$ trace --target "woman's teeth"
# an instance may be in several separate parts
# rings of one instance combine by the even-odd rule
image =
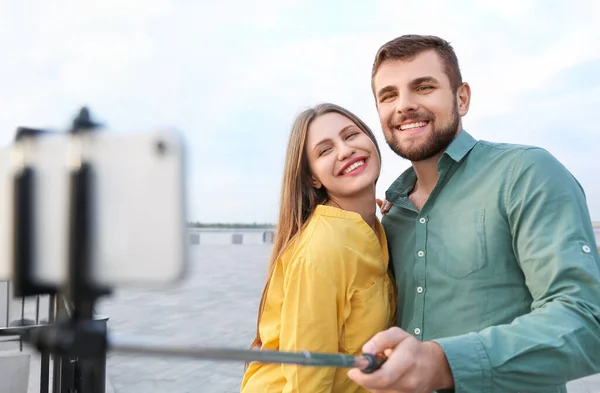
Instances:
[[[342,172],[345,174],[349,173],[355,169],[363,165],[364,165],[364,161],[362,160],[354,163]]]

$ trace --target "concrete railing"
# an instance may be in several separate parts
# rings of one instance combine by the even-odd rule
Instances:
[[[272,244],[274,239],[274,230],[269,229],[263,230],[247,229],[231,229],[221,230],[199,229],[190,229],[188,232],[188,244],[194,246],[211,244],[224,245],[249,245]]]
[[[23,393],[30,391],[29,383],[32,371],[31,366],[32,356],[31,351],[24,351],[24,346],[18,335],[11,333],[15,328],[19,329],[25,326],[48,324],[50,317],[50,296],[36,296],[28,299],[20,298],[15,298],[11,282],[0,281],[0,333],[0,360],[0,392]],[[40,384],[44,381],[48,381],[50,370],[40,365]]]

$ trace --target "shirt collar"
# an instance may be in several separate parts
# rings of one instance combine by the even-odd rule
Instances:
[[[391,185],[387,190],[385,194],[388,201],[393,201],[400,197],[406,198],[416,182],[416,174],[412,166],[411,166],[402,173]],[[472,149],[477,144],[477,140],[472,137],[467,131],[463,129],[457,135],[447,148],[444,154],[456,162],[460,162]]]
[[[463,129],[454,139],[450,144],[446,150],[444,154],[448,156],[457,162],[461,161],[470,151],[476,144],[477,140],[472,137],[469,133]]]

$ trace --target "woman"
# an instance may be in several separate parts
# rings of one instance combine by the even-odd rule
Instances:
[[[390,327],[394,323],[395,296],[388,272],[388,258],[386,237],[376,214],[375,184],[380,172],[380,152],[374,135],[358,117],[341,107],[331,104],[321,104],[300,114],[294,123],[289,140],[281,194],[279,219],[270,262],[268,279],[263,292],[258,315],[257,335],[252,346],[267,350],[360,354],[362,345],[375,334]],[[304,393],[367,392],[345,376],[348,370],[325,367],[251,363],[245,372],[241,387],[241,393],[295,392]]]

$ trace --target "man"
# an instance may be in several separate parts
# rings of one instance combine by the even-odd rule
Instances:
[[[383,218],[399,293],[398,327],[379,333],[362,348],[364,352],[385,353],[389,360],[374,374],[365,374],[356,369],[349,370],[349,377],[372,391],[426,392],[449,389],[458,392],[565,392],[567,381],[600,372],[600,262],[584,193],[576,179],[547,151],[536,147],[477,141],[462,128],[462,117],[468,113],[471,96],[469,84],[463,81],[455,53],[447,42],[437,37],[408,35],[387,42],[377,53],[372,72],[372,86],[383,132],[391,150],[413,163],[387,190],[385,199],[393,205]]]

